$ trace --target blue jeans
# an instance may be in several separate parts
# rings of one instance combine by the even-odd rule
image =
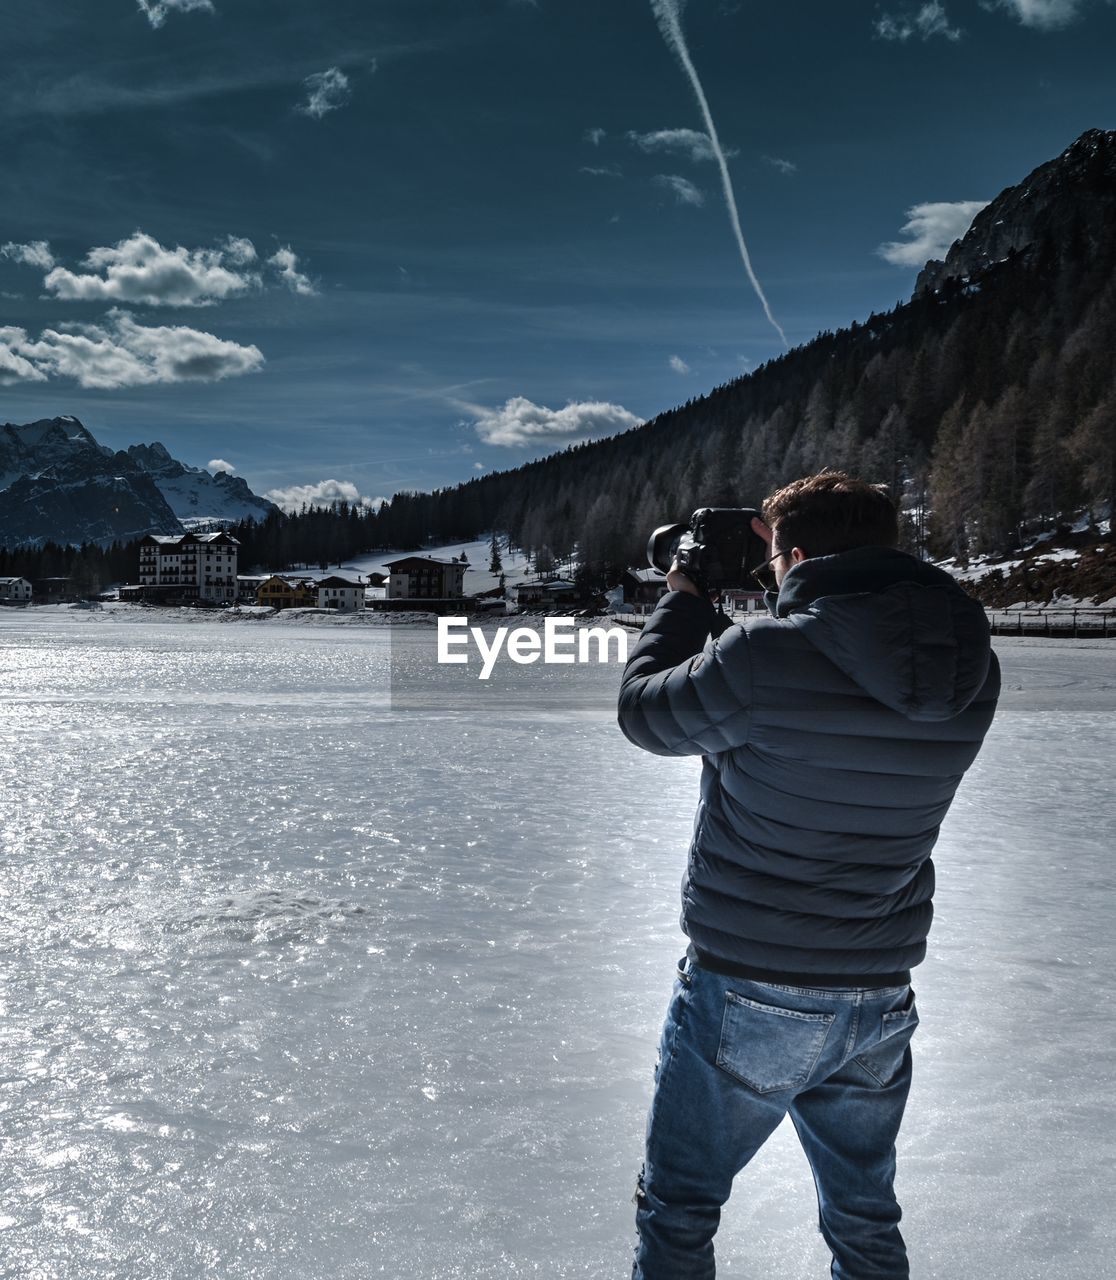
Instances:
[[[685,958],[680,966],[663,1030],[647,1132],[645,1160],[635,1198],[638,1239],[632,1280],[708,1280],[715,1275],[713,1237],[734,1179],[789,1112],[815,1177],[821,1231],[833,1255],[832,1280],[906,1280],[910,1273],[898,1223],[902,1214],[894,1196],[895,1144],[911,1082],[910,1041],[919,1020],[911,987],[815,989],[762,983],[719,975]]]

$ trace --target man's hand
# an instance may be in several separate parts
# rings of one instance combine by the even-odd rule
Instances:
[[[692,579],[688,577],[675,560],[672,564],[666,579],[668,589],[680,591],[701,597],[702,593]]]
[[[753,517],[751,524],[753,531],[765,541],[770,555],[773,541],[773,532],[760,517]]]

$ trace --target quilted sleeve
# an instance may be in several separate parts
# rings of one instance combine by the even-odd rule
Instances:
[[[747,739],[751,701],[751,677],[747,633],[741,626],[729,626],[716,638],[709,638],[718,616],[709,602],[686,592],[672,591],[663,596],[654,614],[650,617],[624,669],[619,697],[618,722],[624,734],[633,744],[658,755],[712,754],[743,745]]]

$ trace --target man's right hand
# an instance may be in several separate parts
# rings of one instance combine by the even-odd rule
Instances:
[[[764,540],[770,553],[773,541],[773,532],[760,517],[752,517],[751,526],[754,532]]]

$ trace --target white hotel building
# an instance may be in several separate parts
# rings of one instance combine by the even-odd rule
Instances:
[[[0,602],[9,603],[30,603],[32,596],[32,585],[30,581],[21,577],[4,576],[0,578]]]
[[[237,562],[239,542],[227,532],[187,534],[175,536],[149,535],[141,541],[139,555],[139,581],[147,597],[196,598],[221,603],[235,601],[237,596]]]

